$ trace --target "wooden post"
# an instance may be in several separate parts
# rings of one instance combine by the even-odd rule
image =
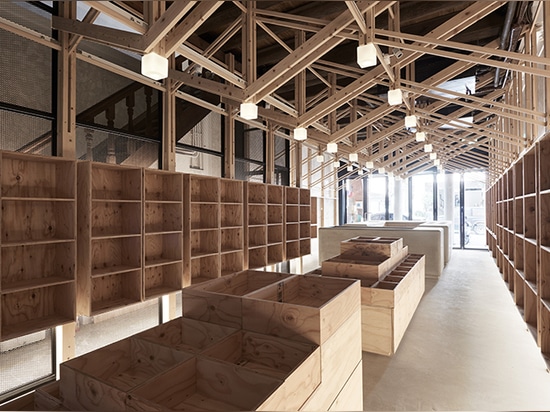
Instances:
[[[58,97],[57,110],[57,135],[55,136],[57,145],[56,155],[74,159],[76,156],[76,55],[74,50],[71,51],[71,43],[72,35],[67,32],[61,31],[59,38],[62,48],[58,55],[58,69],[57,73],[58,85],[57,93]],[[61,16],[65,18],[76,19],[76,2],[70,1],[61,1],[59,7]]]
[[[274,142],[275,136],[274,131],[274,127],[272,123],[268,121],[268,129],[266,139],[266,162],[265,179],[265,183],[272,184],[274,180],[275,166],[275,146]]]
[[[235,107],[229,104],[226,104],[226,109],[227,115],[224,119],[224,178],[235,179],[235,122],[234,115]],[[226,61],[228,68],[231,72],[234,72],[235,64],[234,54],[228,54],[226,57]]]
[[[166,89],[163,95],[163,110],[162,117],[163,123],[162,146],[162,170],[176,171],[176,133],[176,102],[175,91],[173,88],[174,80],[168,78],[165,81]],[[175,59],[173,55],[169,59],[169,64],[173,69],[175,66]]]
[[[70,322],[70,323],[58,326],[56,326],[55,331],[56,336],[55,343],[56,346],[54,350],[56,351],[56,376],[59,376],[59,365],[64,362],[75,357],[75,338],[76,322]]]

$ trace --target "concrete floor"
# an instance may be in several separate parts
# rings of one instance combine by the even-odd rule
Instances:
[[[523,321],[502,278],[488,251],[454,250],[452,258],[439,279],[427,279],[425,294],[395,355],[388,357],[363,353],[364,410],[550,410],[550,375],[535,340]]]

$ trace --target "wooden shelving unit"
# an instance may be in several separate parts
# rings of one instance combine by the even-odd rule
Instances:
[[[73,321],[76,317],[75,310],[76,228],[76,171],[74,161],[51,157],[26,155],[10,152],[0,152],[1,172],[1,201],[2,205],[1,230],[0,317],[0,340],[6,340]]]
[[[183,175],[179,173],[147,169],[143,169],[144,195],[143,217],[144,225],[143,234],[144,238],[143,255],[144,268],[143,275],[143,297],[147,299],[178,291],[183,287],[190,284],[189,279],[183,279]]]
[[[301,188],[299,193],[300,199],[300,256],[307,255],[311,253],[311,201],[310,190]]]
[[[142,301],[143,292],[142,261],[143,257],[142,236],[142,207],[143,173],[141,168],[90,162],[78,162],[78,245],[77,312],[82,315],[90,316],[130,304]]]
[[[219,277],[221,272],[220,249],[220,179],[212,177],[184,174],[184,204],[186,208],[184,220],[184,239],[187,239],[184,256],[184,279],[190,279],[191,284],[200,283],[210,279]]]
[[[286,250],[286,260],[296,258],[300,256],[300,189],[293,187],[285,187],[285,228]]]
[[[488,244],[495,258],[504,280],[513,293],[515,302],[529,328],[535,336],[545,358],[550,360],[550,318],[549,314],[550,288],[550,170],[547,166],[550,161],[550,136],[546,136],[535,144],[503,174],[487,192],[487,200],[495,206],[487,207],[488,219]]]
[[[311,197],[311,205],[310,203],[311,209],[311,229],[310,236],[313,240],[313,238],[317,238],[318,234],[318,225],[317,212],[318,208],[319,198],[315,197]]]
[[[267,199],[268,201],[267,185],[261,183],[251,182],[246,182],[246,222],[247,232],[246,236],[248,269],[265,267],[268,263],[268,226]]]
[[[272,264],[284,261],[284,208],[283,204],[284,196],[283,186],[267,185],[267,263]]]
[[[245,269],[244,243],[245,239],[244,230],[244,184],[242,181],[227,179],[220,179],[220,212],[221,216],[220,223],[220,259],[221,275],[234,273]]]

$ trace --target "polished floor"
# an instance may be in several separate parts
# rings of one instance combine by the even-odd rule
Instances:
[[[388,357],[363,353],[364,410],[550,410],[550,373],[533,336],[526,326],[489,252],[481,251],[454,250],[452,258],[439,279],[427,279],[425,294],[395,355]]]

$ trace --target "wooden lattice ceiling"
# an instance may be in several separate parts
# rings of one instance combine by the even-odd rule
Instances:
[[[323,151],[328,142],[339,143],[339,156],[347,158],[347,153],[358,152],[361,166],[368,160],[402,177],[433,167],[434,163],[424,151],[424,143],[415,142],[414,130],[404,128],[403,118],[413,109],[445,169],[451,171],[482,169],[497,173],[533,139],[537,127],[546,127],[546,115],[533,109],[534,96],[522,101],[513,90],[519,90],[517,73],[527,73],[521,84],[533,86],[538,78],[546,80],[550,75],[545,59],[537,56],[533,39],[543,2],[465,1],[180,1],[174,2],[85,1],[91,8],[82,22],[70,16],[54,18],[53,28],[73,34],[76,44],[82,38],[142,53],[154,50],[168,57],[177,55],[169,75],[172,92],[185,100],[190,95],[177,90],[183,85],[220,95],[224,106],[217,110],[226,115],[238,115],[239,103],[247,101],[260,105],[258,120],[247,122],[288,137],[295,127],[308,127],[308,145]],[[376,67],[361,70],[356,62],[356,46],[370,38],[378,47],[380,62]],[[441,86],[448,80],[475,77],[475,90],[445,91]],[[403,104],[390,107],[385,94],[393,84],[406,92]],[[100,13],[108,15],[133,32],[92,24]],[[197,75],[197,65],[209,73],[208,78]],[[210,107],[210,103],[192,98],[193,103]],[[186,59],[185,67],[178,63]]]

